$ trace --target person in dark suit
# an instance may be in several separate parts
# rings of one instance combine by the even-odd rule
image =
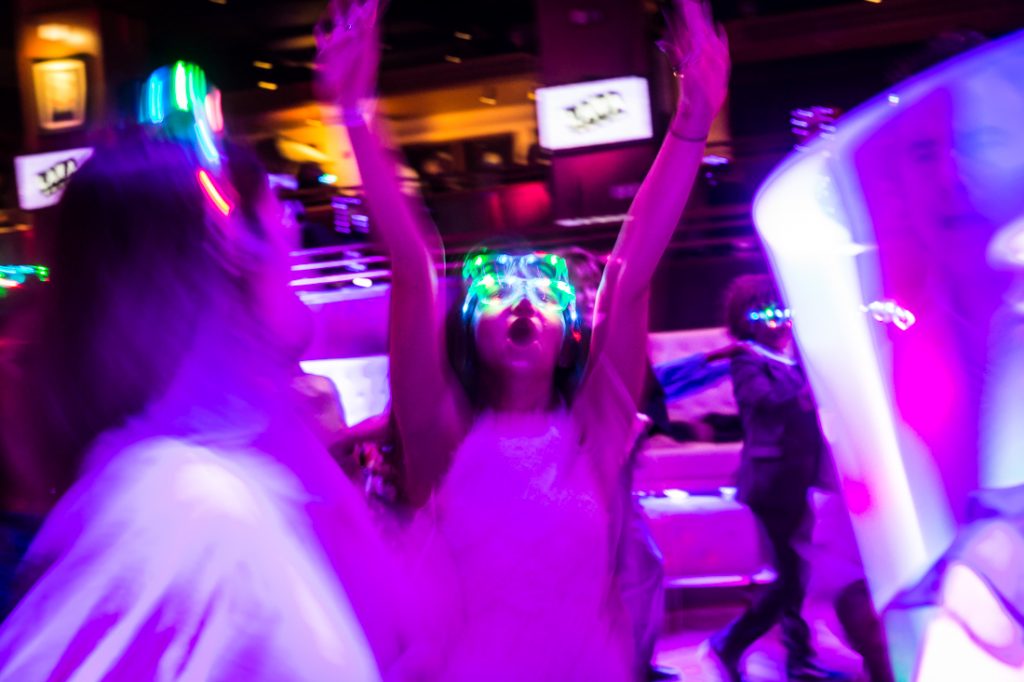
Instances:
[[[712,636],[708,645],[731,681],[742,680],[738,667],[744,651],[779,622],[788,654],[787,671],[789,680],[837,680],[846,678],[815,663],[809,627],[800,614],[805,594],[807,565],[793,545],[812,520],[806,496],[818,477],[823,449],[823,441],[812,396],[803,370],[792,354],[791,320],[768,276],[750,275],[735,279],[726,296],[727,328],[736,342],[725,354],[731,357],[730,370],[744,435],[738,481],[738,499],[748,505],[762,526],[773,553],[777,578],[730,627]]]

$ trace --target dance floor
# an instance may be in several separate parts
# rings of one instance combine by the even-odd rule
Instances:
[[[739,594],[712,595],[706,590],[699,593],[678,593],[669,595],[669,612],[662,637],[659,642],[656,653],[656,662],[681,670],[684,682],[718,682],[720,678],[713,664],[704,656],[702,644],[710,634],[726,624],[741,612],[742,602]],[[815,645],[821,662],[834,669],[848,674],[857,679],[860,672],[860,660],[834,633],[842,632],[828,603],[811,599],[805,607],[805,615],[812,628]],[[744,669],[748,682],[772,682],[785,680],[785,652],[776,628],[754,645],[745,657]]]

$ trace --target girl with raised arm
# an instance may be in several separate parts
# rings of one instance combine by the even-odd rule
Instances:
[[[711,123],[724,99],[729,64],[725,39],[698,0],[675,0],[665,50],[675,63],[682,88],[680,102],[664,142],[630,210],[602,280],[588,359],[578,354],[580,333],[574,290],[561,257],[546,253],[480,251],[467,258],[463,270],[465,292],[457,334],[446,333],[444,304],[438,285],[439,238],[418,206],[400,192],[395,163],[367,107],[375,81],[378,59],[377,0],[331,3],[329,14],[333,27],[320,32],[320,69],[323,94],[341,109],[375,221],[375,232],[392,261],[390,354],[393,408],[404,452],[409,495],[421,505],[450,549],[460,587],[454,650],[443,679],[624,680],[633,675],[628,628],[612,584],[619,476],[635,434],[637,402],[644,378],[649,286],[656,266],[678,224],[699,166]],[[448,345],[457,348],[455,364],[449,360]]]

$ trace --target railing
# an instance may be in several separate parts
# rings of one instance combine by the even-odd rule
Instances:
[[[768,138],[745,139],[711,145],[694,196],[669,248],[669,255],[720,255],[735,251],[748,253],[759,248],[750,219],[750,202],[761,181],[788,152],[792,141],[787,135]],[[546,184],[535,179],[478,189],[447,192],[423,192],[423,197],[439,226],[446,252],[446,275],[456,273],[468,249],[502,233],[524,234],[535,247],[548,250],[571,245],[589,249],[600,255],[609,252],[621,226],[621,216],[555,222],[548,209],[543,215],[532,215],[518,223],[503,212],[502,202],[526,192],[546,191]],[[337,235],[338,244],[294,251],[293,285],[304,296],[343,298],[347,295],[366,295],[357,291],[388,285],[391,277],[390,263],[371,240],[372,227],[365,218],[368,212],[361,199],[359,188],[325,188],[288,195],[303,201],[307,219],[319,222],[320,229],[328,229],[339,216],[337,206],[343,204],[348,226],[356,215],[366,231],[349,228],[348,232]],[[478,208],[489,202],[491,211],[481,213]]]

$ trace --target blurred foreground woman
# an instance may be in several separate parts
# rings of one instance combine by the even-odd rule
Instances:
[[[24,568],[31,587],[0,629],[0,680],[378,680],[383,669],[397,670],[408,647],[392,619],[400,588],[357,492],[308,430],[289,386],[309,329],[308,312],[288,288],[288,261],[275,204],[259,166],[242,155],[227,159],[225,177],[193,166],[182,147],[132,140],[99,150],[71,180],[62,202],[49,287],[41,312],[40,334],[21,361],[33,387],[22,416],[32,436],[22,456],[51,458],[66,475],[67,488],[30,550]]]

